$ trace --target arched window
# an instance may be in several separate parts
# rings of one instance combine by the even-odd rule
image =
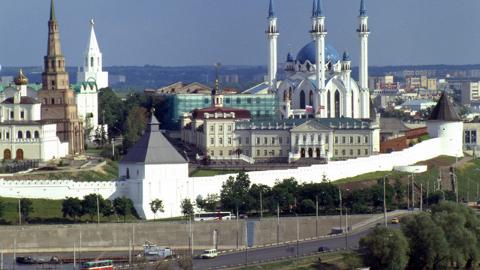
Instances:
[[[127,168],[126,173],[126,179],[130,179],[130,173],[129,168]]]
[[[31,139],[31,132],[30,131],[26,131],[26,137],[27,139]]]
[[[16,154],[16,158],[14,159],[19,160],[23,160],[24,158],[24,151],[21,149],[17,149]]]
[[[313,92],[314,91],[310,90],[309,97],[309,105],[312,106],[313,106]]]
[[[94,59],[92,56],[90,60],[91,62],[91,67],[95,66],[94,65]]]
[[[331,90],[327,91],[327,115],[330,119],[331,115],[331,93],[330,91]]]
[[[11,160],[11,151],[9,149],[5,149],[4,152],[3,159],[6,160]]]
[[[303,90],[300,93],[300,109],[305,109],[306,107],[306,105],[305,94]]]
[[[34,138],[37,139],[39,138],[39,132],[38,131],[34,131]]]
[[[340,116],[340,94],[339,90],[336,90],[335,93],[335,118],[339,118]]]
[[[51,104],[55,104],[55,99],[53,98],[51,98]]]
[[[23,139],[23,132],[22,131],[18,131],[18,139]]]

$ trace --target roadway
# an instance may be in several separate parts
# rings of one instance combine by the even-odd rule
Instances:
[[[245,251],[222,254],[215,259],[194,259],[194,269],[199,270],[228,268],[248,265],[249,264],[256,264],[267,261],[272,261],[284,259],[288,257],[294,258],[298,255],[300,257],[317,253],[320,246],[328,247],[330,250],[344,249],[347,243],[345,236],[340,236],[338,237],[299,242],[297,247],[297,241],[284,245],[262,248],[256,248]],[[348,235],[348,248],[353,249],[358,248],[360,239],[367,235],[372,230],[372,226],[360,231],[354,232]],[[398,225],[394,226],[398,229]]]

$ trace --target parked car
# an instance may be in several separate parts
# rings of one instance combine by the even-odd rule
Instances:
[[[330,251],[330,248],[326,246],[321,246],[318,248],[318,252],[326,252]]]
[[[200,256],[201,259],[209,259],[214,258],[218,256],[218,251],[215,249],[209,249],[211,250],[207,250],[203,251],[201,255]]]
[[[399,218],[392,218],[391,221],[392,224],[399,224],[400,222]]]

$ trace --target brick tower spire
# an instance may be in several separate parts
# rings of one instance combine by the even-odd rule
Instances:
[[[45,122],[57,124],[57,135],[61,141],[69,143],[69,154],[76,154],[83,153],[84,146],[83,127],[81,120],[78,119],[76,101],[74,92],[70,87],[69,80],[69,76],[65,68],[65,59],[61,51],[60,37],[58,23],[56,18],[54,0],[51,0],[50,13],[50,18],[48,22],[48,39],[47,54],[44,58],[44,71],[42,74],[42,88],[38,93],[38,100],[42,102],[41,117]]]

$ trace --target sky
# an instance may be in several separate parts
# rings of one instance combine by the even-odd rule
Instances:
[[[267,65],[267,49],[266,34],[268,0],[56,0],[57,19],[60,25],[62,48],[69,66],[79,66],[88,41],[90,18],[95,20],[97,36],[103,53],[105,66],[147,65],[176,66],[199,65],[213,65],[216,61],[226,65]],[[367,0],[367,5],[371,32],[370,39],[370,64],[379,66],[396,65],[444,64],[480,64],[480,15],[480,0]],[[41,66],[46,50],[48,17],[50,0],[3,0],[0,9],[0,64],[4,66]],[[309,34],[312,0],[274,0],[280,33],[279,42],[279,62],[283,62],[289,49],[295,55],[311,38]],[[354,66],[358,64],[359,46],[357,33],[359,0],[324,0],[326,9],[327,41],[341,52],[348,49]]]

